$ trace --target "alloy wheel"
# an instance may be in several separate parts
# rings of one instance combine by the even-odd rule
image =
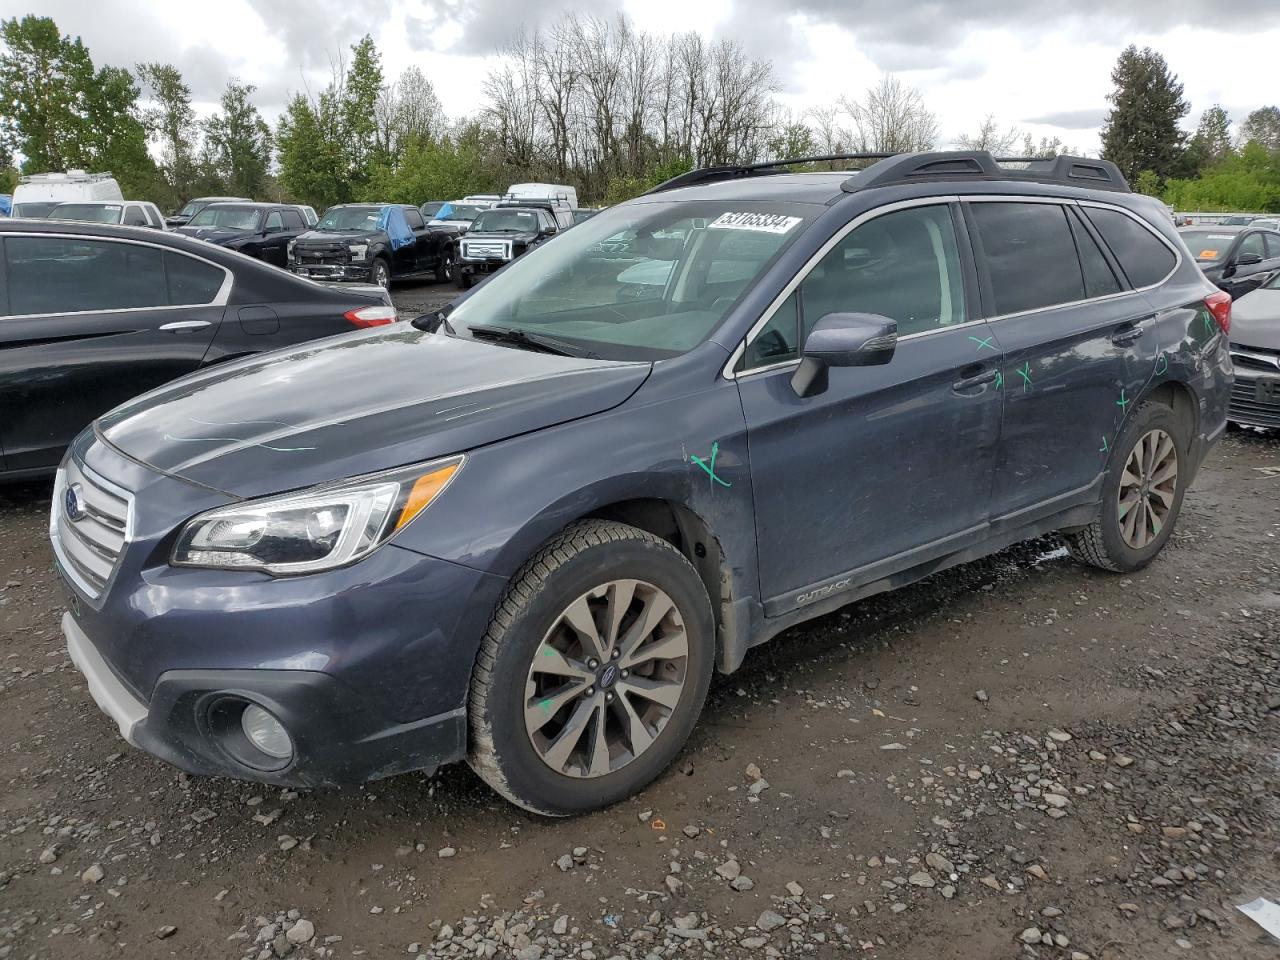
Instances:
[[[606,582],[575,599],[558,616],[534,654],[526,684],[524,711],[526,732],[539,758],[556,773],[578,778],[592,778],[607,775],[634,761],[657,740],[682,699],[687,675],[689,644],[682,616],[674,601],[661,589],[645,581],[624,579]]]
[[[374,263],[373,272],[373,283],[377,286],[385,288],[389,287],[390,278],[388,269],[380,260]]]
[[[1178,457],[1176,445],[1168,432],[1155,428],[1142,436],[1130,453],[1120,480],[1118,522],[1122,538],[1129,547],[1138,550],[1145,549],[1157,538],[1166,525],[1174,504],[1178,478]]]

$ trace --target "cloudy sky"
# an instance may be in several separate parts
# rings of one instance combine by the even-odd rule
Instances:
[[[978,127],[986,113],[1037,137],[1054,136],[1085,152],[1096,153],[1112,64],[1128,42],[1158,48],[1185,84],[1192,111],[1185,124],[1192,128],[1202,109],[1219,101],[1237,122],[1254,107],[1280,99],[1275,67],[1280,46],[1280,0],[1134,0],[884,0],[562,0],[116,0],[0,0],[0,17],[36,12],[53,17],[63,32],[81,36],[97,62],[130,66],[139,61],[167,61],[179,65],[199,102],[215,102],[229,74],[258,86],[257,106],[273,123],[290,91],[325,86],[332,58],[368,31],[379,44],[388,77],[415,63],[431,79],[450,114],[459,116],[482,108],[482,80],[495,52],[514,31],[548,22],[567,9],[628,14],[639,27],[658,33],[687,30],[738,39],[752,53],[772,60],[782,87],[780,99],[798,112],[862,91],[886,71],[919,88],[941,122],[943,144]]]

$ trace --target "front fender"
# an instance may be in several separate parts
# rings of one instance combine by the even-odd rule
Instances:
[[[571,522],[629,500],[661,500],[694,514],[711,532],[722,550],[734,602],[758,596],[754,513],[744,416],[735,383],[719,379],[691,391],[670,390],[670,379],[657,373],[633,398],[614,410],[507,440],[468,453],[468,463],[445,493],[396,539],[401,546],[510,579],[539,547]]]

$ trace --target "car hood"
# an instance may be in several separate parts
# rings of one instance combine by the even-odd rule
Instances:
[[[1257,289],[1240,298],[1232,306],[1230,340],[1234,345],[1280,351],[1280,289]]]
[[[371,238],[377,235],[376,232],[356,231],[329,231],[311,230],[299,236],[295,241],[296,245],[367,242]]]
[[[236,362],[174,382],[112,411],[97,422],[99,434],[125,454],[153,468],[242,498],[263,495],[434,459],[607,410],[628,399],[647,378],[652,365],[565,357],[424,332],[403,322],[364,333],[344,335]]]
[[[211,226],[207,227],[189,226],[180,226],[176,231],[183,235],[218,244],[223,244],[253,235],[255,231]]]

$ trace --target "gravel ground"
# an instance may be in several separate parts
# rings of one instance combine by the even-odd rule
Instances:
[[[421,314],[437,309],[463,293],[454,283],[401,283],[392,287],[392,297],[401,319],[411,319]]]
[[[677,765],[635,800],[570,822],[536,819],[503,803],[462,767],[340,791],[297,792],[184,775],[126,746],[91,701],[57,634],[62,601],[45,538],[47,495],[42,485],[0,488],[0,958],[518,957],[524,960],[674,957],[1083,958],[1122,960],[1169,956],[1276,959],[1280,946],[1233,908],[1261,894],[1280,901],[1280,473],[1280,437],[1232,432],[1197,478],[1171,545],[1148,571],[1120,578],[1074,565],[1052,539],[1022,546],[792,630],[750,656],[742,672],[716,681],[701,723]]]

